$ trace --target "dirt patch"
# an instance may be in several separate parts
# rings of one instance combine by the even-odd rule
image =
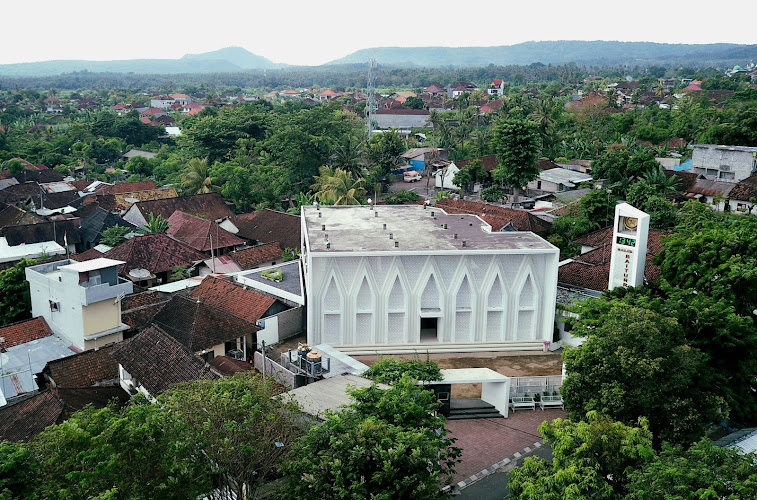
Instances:
[[[511,352],[509,353],[472,353],[450,354],[432,354],[428,357],[437,363],[441,369],[464,368],[489,368],[502,374],[513,377],[522,376],[543,376],[558,375],[562,373],[562,357],[556,353]],[[452,398],[477,398],[481,396],[481,384],[454,384],[452,388]],[[354,358],[370,366],[379,360],[380,356],[354,356]],[[390,356],[407,359],[411,359],[415,356]],[[426,359],[424,355],[420,359]]]

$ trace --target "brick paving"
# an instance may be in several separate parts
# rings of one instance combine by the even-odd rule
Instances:
[[[491,419],[453,420],[447,422],[448,435],[457,439],[455,445],[462,448],[462,462],[457,465],[453,484],[469,479],[495,464],[515,455],[528,447],[533,448],[542,438],[537,429],[543,421],[565,417],[565,411],[558,409],[543,410],[537,409],[535,411],[529,410],[510,411],[509,418]]]

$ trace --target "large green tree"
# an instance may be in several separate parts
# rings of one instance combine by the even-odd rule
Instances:
[[[541,145],[537,125],[527,120],[519,118],[505,118],[496,123],[492,138],[493,144],[498,160],[498,165],[492,172],[493,179],[512,187],[514,191],[513,202],[517,204],[520,188],[538,177],[539,171],[537,162]]]
[[[745,454],[735,448],[725,448],[717,446],[705,438],[688,449],[666,445],[659,456],[631,474],[630,493],[627,498],[631,500],[671,500],[738,499],[757,498],[757,455],[753,453]]]
[[[435,415],[434,410],[438,405],[432,392],[424,390],[407,377],[385,391],[375,386],[351,392],[356,402],[339,412],[328,412],[322,425],[314,426],[295,446],[283,470],[289,475],[289,482],[282,492],[282,498],[301,499],[337,498],[344,499],[382,499],[387,500],[399,498],[434,499],[443,497],[440,488],[449,483],[461,452],[446,435],[443,417]]]
[[[737,312],[744,315],[751,315],[757,308],[757,217],[734,216],[719,222],[706,222],[702,225],[696,225],[692,231],[675,233],[664,240],[662,252],[656,257],[656,261],[661,267],[661,278],[675,288],[689,288],[716,298],[723,298],[735,307]]]
[[[552,462],[536,457],[528,457],[522,466],[514,469],[509,474],[509,485],[511,497],[522,500],[552,500],[593,498],[610,500],[624,497],[629,491],[630,475],[655,456],[652,446],[652,437],[643,419],[635,426],[627,426],[591,411],[584,421],[573,422],[569,420],[557,419],[551,422],[544,422],[538,429],[554,452]]]
[[[568,376],[562,387],[566,408],[574,419],[582,419],[588,411],[597,411],[628,425],[636,422],[639,417],[646,417],[657,446],[663,441],[688,444],[702,437],[706,425],[718,418],[720,410],[725,407],[725,401],[710,384],[706,377],[707,355],[687,343],[683,329],[674,318],[668,318],[651,310],[614,302],[602,303],[603,313],[596,314],[594,301],[590,300],[578,306],[579,317],[575,322],[572,333],[587,339],[580,347],[566,350],[563,355]]]

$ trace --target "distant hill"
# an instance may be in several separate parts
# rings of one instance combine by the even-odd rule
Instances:
[[[541,41],[494,47],[386,47],[363,49],[327,64],[333,65],[367,63],[372,56],[381,64],[432,67],[506,65],[526,65],[539,62],[545,64],[564,64],[568,63],[587,64],[618,65],[683,64],[694,66],[743,62],[757,58],[757,45],[743,45],[722,43],[714,44],[666,44],[647,42],[588,41]]]
[[[285,67],[286,65],[274,63],[264,57],[256,55],[240,47],[229,47],[215,51],[198,54],[188,54],[179,59],[141,59],[106,61],[61,60],[0,65],[0,76],[20,76],[25,77],[48,76],[79,71],[148,74],[203,73],[214,72],[231,72],[252,69],[271,69]]]
[[[209,62],[216,61],[226,61],[242,69],[274,69],[288,66],[285,64],[277,64],[264,57],[256,55],[241,47],[228,47],[214,51],[198,54],[187,54],[182,57],[180,61],[194,62],[201,61]]]

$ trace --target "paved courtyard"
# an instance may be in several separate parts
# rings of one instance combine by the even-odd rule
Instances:
[[[456,468],[457,473],[454,478],[454,483],[461,481],[506,458],[541,440],[541,436],[538,432],[539,425],[544,421],[565,417],[565,411],[558,409],[550,409],[544,410],[536,409],[535,411],[527,410],[511,411],[508,419],[489,419],[453,420],[447,422],[447,427],[450,432],[449,436],[457,439],[456,446],[463,448],[462,461]]]

